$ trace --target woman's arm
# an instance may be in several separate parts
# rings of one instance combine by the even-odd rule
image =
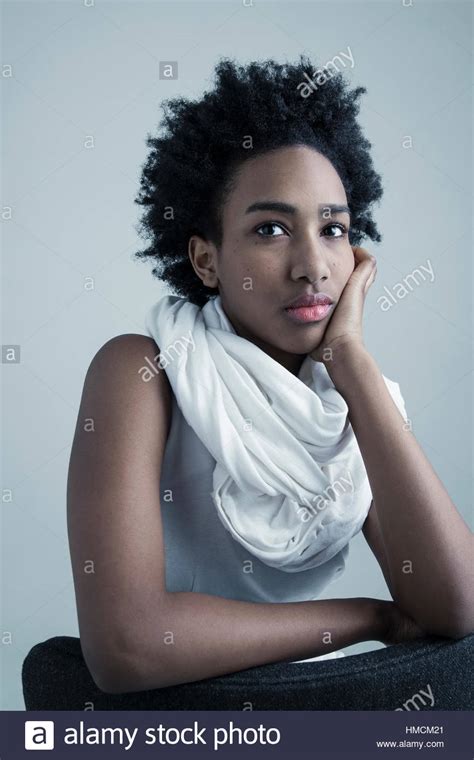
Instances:
[[[257,603],[233,600],[197,592],[174,592],[168,594],[165,602],[159,611],[151,609],[137,633],[140,655],[137,659],[138,667],[124,679],[110,680],[106,686],[107,691],[114,693],[158,688],[215,677],[278,661],[291,661],[325,654],[362,641],[384,640],[389,626],[390,602],[367,598],[337,599],[282,603]]]
[[[160,501],[161,465],[170,423],[171,390],[163,370],[146,383],[138,371],[156,360],[159,350],[151,339],[138,335],[123,335],[108,342],[94,358],[86,376],[71,455],[68,478],[68,526],[81,644],[84,657],[95,683],[103,690],[112,692],[135,691],[207,678],[275,661],[303,659],[366,640],[383,640],[389,620],[390,602],[367,599],[342,599],[279,604],[243,602],[194,592],[167,593],[165,581],[165,560]]]
[[[393,401],[375,361],[362,344],[345,344],[332,352],[332,358],[325,365],[336,387],[348,404],[350,418],[364,461],[373,495],[379,529],[389,570],[388,583],[395,603],[428,633],[460,638],[474,631],[473,536],[443,486]]]
[[[143,335],[120,335],[107,342],[94,357],[86,375],[70,458],[67,488],[67,521],[81,645],[84,659],[99,689],[119,673],[133,668],[139,631],[151,614],[158,614],[165,594],[163,537],[159,502],[160,470],[170,422],[170,389],[163,371],[146,383],[139,368],[153,366],[157,350],[155,342]]]

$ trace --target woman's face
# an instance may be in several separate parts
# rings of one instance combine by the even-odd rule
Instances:
[[[291,145],[244,162],[238,171],[233,188],[224,206],[222,219],[223,233],[222,244],[219,250],[211,243],[195,236],[190,241],[189,254],[195,270],[207,286],[218,287],[223,307],[237,334],[250,340],[296,375],[306,355],[318,346],[343,290],[356,265],[348,237],[350,218],[348,211],[331,209],[332,205],[347,207],[345,190],[337,172],[326,158],[311,148]],[[318,321],[295,322],[284,308],[300,296],[318,292],[328,293],[334,303],[327,316]]]

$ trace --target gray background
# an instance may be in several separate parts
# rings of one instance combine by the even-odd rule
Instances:
[[[13,491],[13,501],[3,503],[2,661],[3,709],[24,709],[20,681],[21,661],[34,644],[56,635],[79,635],[66,530],[66,476],[71,445],[85,372],[94,353],[109,337],[126,332],[144,332],[143,314],[164,290],[145,265],[130,258],[143,245],[133,228],[141,211],[133,202],[146,153],[145,136],[158,122],[160,100],[178,94],[194,98],[211,85],[213,66],[222,54],[247,62],[271,57],[293,61],[305,51],[319,66],[350,45],[356,66],[344,70],[353,83],[368,87],[362,103],[361,122],[372,144],[376,168],[383,175],[385,195],[375,215],[385,239],[380,245],[369,245],[378,258],[378,276],[367,297],[364,327],[366,344],[386,376],[399,382],[416,437],[464,518],[471,524],[472,485],[471,458],[471,207],[470,8],[469,3],[415,1],[411,8],[401,2],[263,2],[246,8],[241,0],[210,2],[96,2],[92,8],[80,2],[4,2],[4,62],[13,66],[13,77],[3,77],[3,205],[12,208],[12,219],[3,222],[3,344],[20,344],[21,362],[3,367],[4,433],[2,488]],[[352,542],[346,574],[327,589],[324,597],[367,596],[389,598],[379,567],[360,533]],[[422,282],[384,313],[376,300],[429,258],[435,280]],[[158,81],[159,60],[179,62],[178,81]],[[371,642],[345,649],[350,654],[383,646]],[[94,277],[94,290],[84,288],[88,277]],[[409,134],[413,148],[401,146]]]

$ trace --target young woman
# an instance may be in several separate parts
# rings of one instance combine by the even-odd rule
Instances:
[[[383,193],[357,118],[362,88],[351,90],[340,75],[330,71],[318,87],[303,87],[315,70],[303,55],[297,64],[255,63],[243,67],[225,59],[217,65],[215,87],[198,101],[168,100],[161,135],[147,138],[150,148],[137,201],[146,208],[140,228],[149,238],[149,247],[136,255],[155,264],[153,273],[173,290],[147,311],[148,336],[128,334],[111,339],[98,351],[87,372],[69,468],[68,521],[82,651],[95,683],[105,692],[139,691],[204,679],[278,661],[291,662],[331,655],[358,641],[375,640],[390,644],[430,635],[460,638],[473,631],[472,535],[411,432],[398,384],[384,377],[362,338],[364,299],[376,276],[376,258],[358,244],[365,238],[381,241],[370,207]],[[361,529],[379,563],[394,601],[365,598],[316,600],[324,588],[343,570],[350,539]]]

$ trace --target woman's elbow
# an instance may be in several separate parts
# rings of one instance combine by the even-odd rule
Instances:
[[[171,665],[166,662],[163,651],[159,651],[152,654],[148,652],[145,665],[145,658],[137,656],[133,658],[118,656],[103,662],[102,667],[97,667],[91,674],[96,685],[101,691],[110,694],[121,694],[145,691],[163,688],[181,683],[179,678],[174,677]]]
[[[122,694],[141,690],[137,687],[137,683],[132,672],[119,668],[115,667],[110,669],[105,669],[91,673],[94,682],[98,689],[103,692],[109,694]]]
[[[93,681],[97,688],[101,691],[108,694],[121,694],[140,690],[139,685],[138,669],[135,664],[135,662],[129,655],[125,656],[111,656],[110,653],[98,652],[88,652],[83,649],[83,654],[86,665]]]

